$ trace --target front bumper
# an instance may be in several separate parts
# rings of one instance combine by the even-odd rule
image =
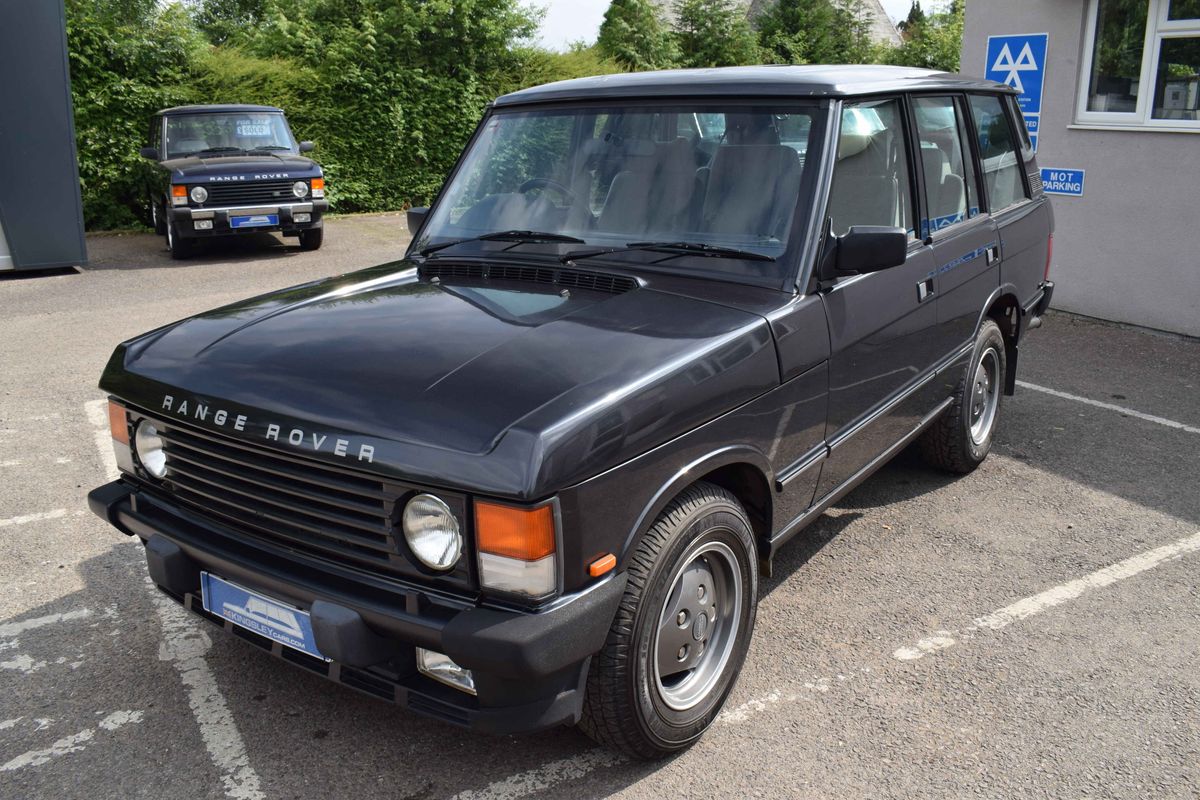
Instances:
[[[223,207],[219,208],[194,208],[187,206],[171,207],[169,212],[176,225],[176,230],[182,238],[198,238],[270,231],[282,231],[293,236],[303,230],[321,227],[321,217],[328,209],[328,201],[324,199],[311,199],[306,201],[268,205]],[[231,217],[253,216],[274,215],[278,217],[278,225],[233,228],[230,222]],[[309,222],[295,222],[294,215],[305,212],[311,216]],[[212,221],[211,228],[197,230],[194,224],[198,221]]]
[[[379,581],[340,582],[313,563],[281,557],[236,532],[121,480],[94,489],[88,496],[89,508],[123,533],[140,537],[145,544],[150,575],[160,589],[190,610],[295,665],[416,712],[476,730],[500,734],[530,732],[579,721],[590,656],[602,647],[625,586],[625,575],[614,576],[539,613],[524,613],[452,604],[406,585],[381,586]],[[311,612],[319,650],[334,660],[328,663],[283,646],[203,611],[200,593],[200,571],[207,571]],[[473,673],[478,695],[474,697],[445,686],[416,672],[415,646],[442,652]]]

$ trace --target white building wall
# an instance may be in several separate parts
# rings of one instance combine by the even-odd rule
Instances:
[[[988,35],[1049,33],[1038,155],[1040,167],[1086,169],[1085,195],[1081,198],[1053,196],[1056,225],[1052,278],[1056,284],[1053,307],[1082,314],[1200,337],[1200,133],[1094,130],[1075,125],[1075,105],[1084,46],[1087,0],[1008,0],[1004,3],[975,0],[967,3],[961,72],[983,75]]]

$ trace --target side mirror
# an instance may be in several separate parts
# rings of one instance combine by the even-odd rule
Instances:
[[[900,227],[876,226],[852,226],[846,234],[837,238],[835,268],[838,275],[850,275],[876,272],[903,264],[907,259],[908,233]]]
[[[429,207],[412,207],[407,210],[407,223],[410,234],[415,236],[429,213]]]
[[[160,160],[158,150],[153,147],[144,147],[139,150],[139,155],[144,158],[155,161]]]
[[[315,146],[314,142],[310,141],[301,141],[298,145],[298,149],[300,153],[308,152],[313,150]]]

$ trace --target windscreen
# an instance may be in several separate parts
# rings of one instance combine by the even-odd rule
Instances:
[[[625,251],[604,255],[624,265],[747,277],[765,282],[783,277],[780,260],[796,230],[797,207],[803,193],[806,164],[818,139],[822,110],[816,105],[786,107],[731,104],[727,106],[587,108],[502,112],[489,117],[438,202],[414,249],[505,231],[532,231],[579,239],[536,247],[475,243],[477,249],[527,254],[629,246],[646,242],[685,243],[742,251],[759,258],[718,257],[651,251]],[[472,251],[466,243],[444,253]]]
[[[297,152],[291,135],[283,115],[276,112],[230,112],[226,113],[205,113],[170,115],[166,117],[165,144],[166,158],[176,158],[197,155],[235,155],[257,151],[274,152]]]

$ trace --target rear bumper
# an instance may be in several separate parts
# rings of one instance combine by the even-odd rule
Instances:
[[[472,729],[499,734],[527,732],[578,722],[590,656],[602,647],[624,588],[625,575],[615,576],[536,614],[454,605],[408,585],[337,581],[314,564],[280,557],[230,530],[119,480],[92,490],[88,499],[91,510],[127,535],[136,535],[145,542],[149,572],[160,589],[192,611],[293,664],[420,713]],[[331,664],[287,648],[205,612],[200,597],[200,573],[204,570],[311,612],[319,649],[333,660]],[[478,695],[474,697],[438,683],[415,670],[415,647],[439,651],[473,672]]]
[[[214,208],[171,207],[168,213],[175,223],[177,234],[184,238],[201,238],[267,231],[281,231],[294,235],[304,230],[321,227],[321,217],[328,209],[328,201],[323,199],[313,199],[301,202],[285,203],[275,205]],[[272,215],[278,218],[278,223],[273,225],[256,225],[248,227],[233,227],[229,219],[234,217],[261,216]],[[309,214],[308,222],[298,222],[295,218],[297,214]],[[211,227],[197,230],[196,222],[212,222]]]
[[[1042,318],[1049,307],[1053,296],[1054,286],[1053,281],[1045,281],[1039,288],[1038,292],[1023,310],[1027,319],[1022,328],[1026,331],[1036,329],[1042,324]]]

